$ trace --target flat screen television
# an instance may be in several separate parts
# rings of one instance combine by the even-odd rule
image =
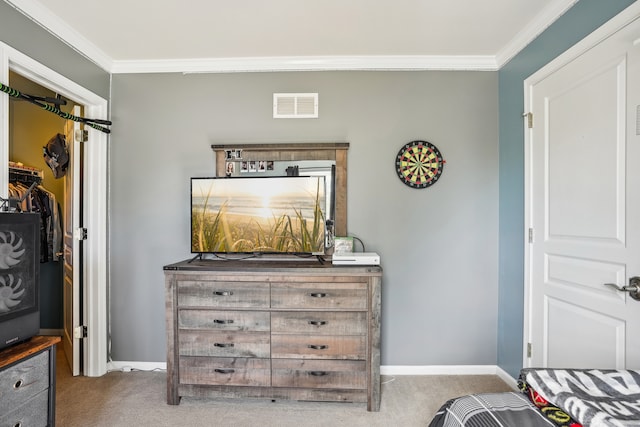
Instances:
[[[39,333],[40,320],[39,289],[39,262],[40,214],[34,213],[0,213],[0,349],[25,341]]]
[[[199,254],[213,253],[218,254],[297,254],[324,255],[325,249],[327,210],[327,191],[324,176],[271,176],[267,177],[221,177],[191,178],[191,252]]]

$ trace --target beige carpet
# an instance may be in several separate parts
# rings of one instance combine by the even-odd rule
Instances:
[[[259,427],[339,426],[360,427],[427,426],[432,416],[447,399],[466,394],[480,392],[510,391],[510,387],[497,376],[383,376],[381,412],[367,412],[365,404],[314,402],[280,401],[245,399],[240,400],[183,398],[179,406],[166,405],[166,378],[164,372],[112,372],[100,378],[72,377],[63,355],[59,350],[57,368],[57,394],[56,425],[60,427],[189,426]]]

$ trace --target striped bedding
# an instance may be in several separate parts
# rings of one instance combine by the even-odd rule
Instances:
[[[640,371],[630,370],[522,369],[519,380],[520,392],[474,394],[452,399],[443,404],[431,421],[428,427],[640,427]]]

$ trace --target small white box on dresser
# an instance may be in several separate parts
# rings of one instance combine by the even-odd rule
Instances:
[[[374,252],[353,252],[349,253],[334,253],[332,256],[332,263],[335,265],[380,265],[380,255]]]

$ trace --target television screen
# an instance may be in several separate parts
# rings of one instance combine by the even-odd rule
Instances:
[[[326,193],[325,178],[317,176],[289,176],[279,177],[191,178],[191,253],[255,253],[325,254]]]

